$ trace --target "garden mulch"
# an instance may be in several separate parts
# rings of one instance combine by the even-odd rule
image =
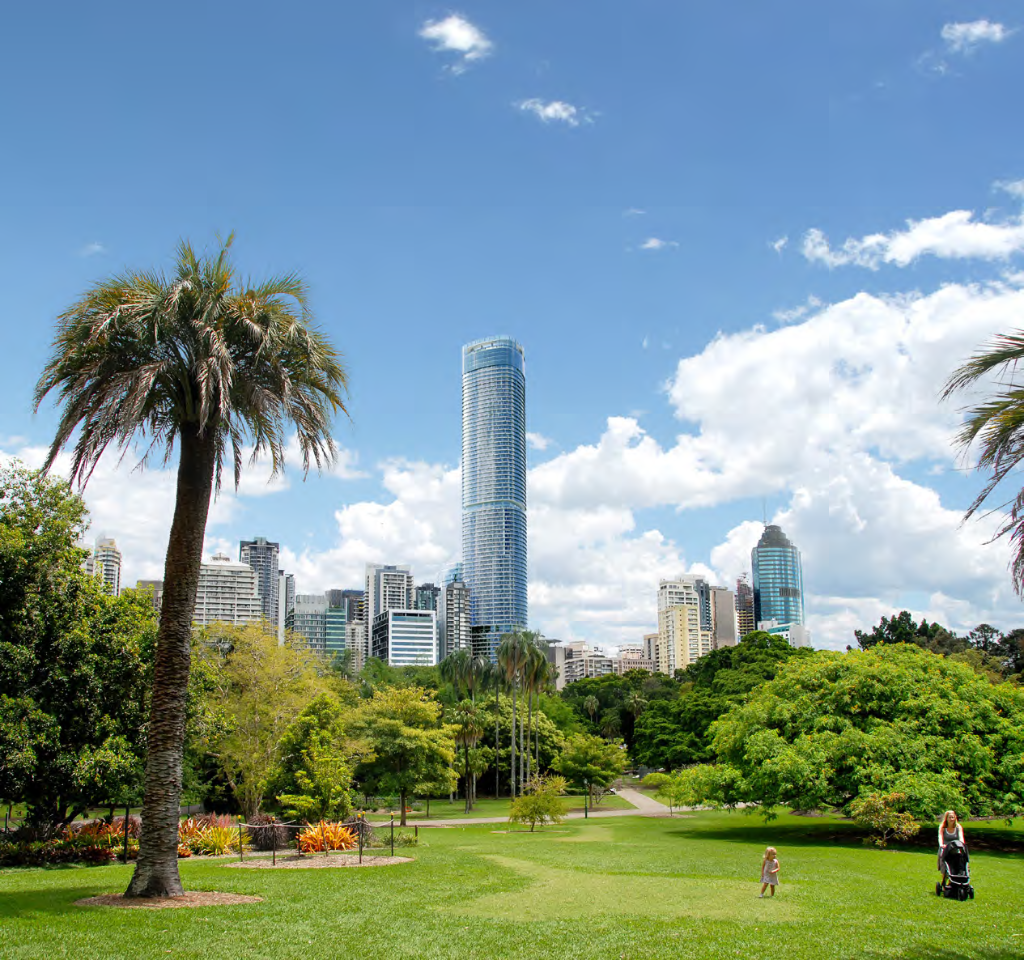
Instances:
[[[364,855],[361,864],[358,855],[348,854],[333,854],[329,856],[316,855],[277,857],[276,865],[269,859],[260,858],[227,864],[227,867],[257,869],[303,869],[361,867],[382,867],[414,862],[413,858],[388,856]]]

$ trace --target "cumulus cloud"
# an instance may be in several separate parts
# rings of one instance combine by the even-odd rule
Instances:
[[[106,247],[101,243],[97,241],[93,241],[84,245],[78,252],[78,255],[82,257],[90,257],[100,255],[106,253]]]
[[[1011,31],[1007,30],[1003,24],[982,19],[976,21],[947,23],[942,28],[941,35],[950,53],[971,53],[981,44],[1002,42],[1010,36]]]
[[[1024,216],[992,223],[975,220],[972,211],[958,210],[937,217],[917,221],[907,220],[907,230],[868,235],[862,238],[849,238],[839,247],[832,247],[824,233],[816,228],[809,230],[803,239],[802,252],[807,260],[824,264],[830,268],[854,265],[876,270],[884,263],[904,267],[927,255],[948,259],[1004,260],[1024,250]]]
[[[553,441],[549,438],[539,433],[531,432],[527,432],[526,439],[529,446],[533,449],[540,451],[545,451],[552,445]]]
[[[995,184],[995,188],[1019,200],[1024,200],[1024,179],[1013,181],[1000,181]]]
[[[521,111],[531,114],[545,124],[560,123],[572,127],[577,127],[584,123],[592,123],[592,116],[584,109],[563,101],[554,100],[546,102],[538,98],[530,98],[516,103],[515,106]]]
[[[419,32],[419,36],[431,43],[434,50],[438,52],[458,54],[457,59],[448,69],[457,74],[464,72],[472,63],[482,60],[491,54],[494,45],[482,30],[458,14],[452,14],[442,20],[425,22]]]
[[[640,249],[646,251],[658,251],[678,247],[678,242],[655,237],[650,237],[640,245]]]

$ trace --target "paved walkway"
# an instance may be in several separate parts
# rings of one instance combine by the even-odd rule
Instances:
[[[634,805],[634,809],[592,809],[589,813],[590,819],[627,816],[668,817],[670,812],[667,807],[650,797],[636,790],[624,787],[616,790],[617,795]],[[477,824],[487,824],[508,823],[508,816],[503,817],[483,817],[434,820],[421,820],[409,819],[406,826],[415,826],[423,828],[436,827],[471,826]],[[583,819],[586,815],[581,811],[567,813],[566,819]]]

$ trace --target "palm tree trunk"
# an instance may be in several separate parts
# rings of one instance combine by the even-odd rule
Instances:
[[[510,745],[510,757],[511,761],[510,768],[510,798],[516,798],[516,684],[513,678],[512,689],[512,719]]]
[[[524,721],[523,712],[520,710],[519,727],[519,778],[520,794],[524,783],[524,762],[523,751],[524,729]],[[524,694],[526,693],[525,682],[524,684]]]
[[[467,740],[464,744],[465,776],[464,784],[465,802],[465,813],[470,813],[472,804],[471,793],[471,779],[469,757],[469,745]]]
[[[163,598],[159,624],[147,742],[147,756],[138,861],[126,897],[170,897],[183,895],[177,856],[186,707],[190,666],[192,626],[207,518],[213,486],[216,452],[211,428],[203,436],[192,423],[182,427],[175,507],[165,562]]]
[[[532,713],[533,699],[532,690],[527,690],[529,712],[528,713],[526,748],[526,758],[527,762],[526,777],[526,783],[530,782],[531,778],[531,773],[532,753],[530,749],[530,735],[532,731]]]
[[[496,717],[495,728],[495,800],[499,799],[500,793],[500,767],[499,760],[500,738],[500,682],[496,686],[495,719]]]

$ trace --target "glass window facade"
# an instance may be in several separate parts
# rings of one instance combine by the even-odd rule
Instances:
[[[470,614],[476,651],[493,658],[500,636],[516,627],[528,626],[525,360],[522,346],[508,337],[496,337],[470,343],[463,348],[463,432],[462,437],[463,579],[470,592]]]
[[[804,600],[801,557],[799,551],[777,525],[769,525],[752,552],[752,564],[755,623],[772,620],[782,624],[804,624]]]

